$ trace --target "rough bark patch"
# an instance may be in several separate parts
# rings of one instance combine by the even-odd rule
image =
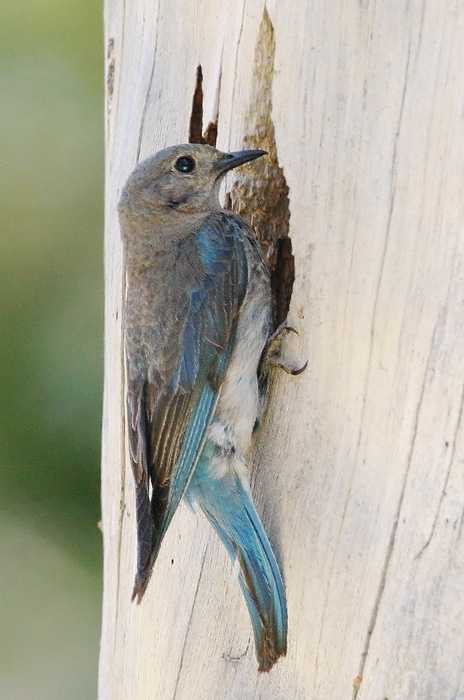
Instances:
[[[291,240],[289,236],[289,191],[283,169],[279,164],[278,160],[272,116],[272,84],[274,69],[275,48],[274,29],[268,13],[265,8],[259,29],[257,42],[255,50],[253,84],[251,98],[245,119],[246,133],[243,147],[251,149],[257,148],[266,150],[269,155],[254,162],[248,173],[238,172],[236,182],[229,196],[231,208],[251,223],[265,254],[271,273],[275,320],[276,326],[287,318],[295,275]]]

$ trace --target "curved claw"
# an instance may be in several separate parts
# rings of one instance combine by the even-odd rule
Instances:
[[[274,332],[268,339],[265,350],[266,355],[270,355],[274,353],[277,348],[279,348],[284,338],[287,334],[291,332],[299,335],[297,330],[293,327],[286,324],[287,323],[282,323]]]
[[[281,358],[271,356],[266,358],[266,363],[268,367],[275,367],[281,369],[292,376],[296,376],[302,373],[307,367],[308,361],[305,362],[303,366],[297,367],[294,362],[290,361],[285,361]]]
[[[280,347],[284,337],[291,332],[299,335],[298,331],[293,326],[287,325],[284,321],[269,338],[265,347],[263,364],[268,367],[276,367],[283,370],[287,373],[296,376],[300,374],[306,369],[308,362],[306,361],[303,366],[297,366],[296,363],[290,360],[286,361],[279,354]]]
[[[290,372],[293,376],[295,376],[299,375],[305,371],[308,365],[308,360],[306,360],[306,362],[301,367]]]

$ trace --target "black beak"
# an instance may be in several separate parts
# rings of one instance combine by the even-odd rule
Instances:
[[[245,151],[234,152],[225,154],[215,165],[216,169],[223,173],[243,164],[267,154],[267,152],[263,150],[243,150]]]

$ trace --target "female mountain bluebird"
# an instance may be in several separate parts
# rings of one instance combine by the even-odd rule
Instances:
[[[266,368],[286,327],[272,337],[271,295],[269,273],[255,235],[243,218],[220,207],[218,192],[222,178],[228,170],[266,154],[259,150],[223,153],[207,145],[186,145],[167,148],[138,165],[127,181],[119,201],[119,215],[124,244],[126,272],[125,331],[128,436],[136,493],[138,556],[133,598],[142,599],[164,536],[182,496],[192,504],[200,506],[224,544],[232,560],[238,563],[238,577],[253,624],[259,670],[267,671],[286,650],[287,620],[285,593],[279,568],[252,499],[244,458],[250,445],[252,431],[265,401],[259,388],[265,381]]]

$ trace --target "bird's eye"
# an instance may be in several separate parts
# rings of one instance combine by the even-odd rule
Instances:
[[[182,173],[189,173],[193,172],[196,166],[195,162],[192,157],[186,156],[182,156],[177,159],[174,166],[176,170]]]

